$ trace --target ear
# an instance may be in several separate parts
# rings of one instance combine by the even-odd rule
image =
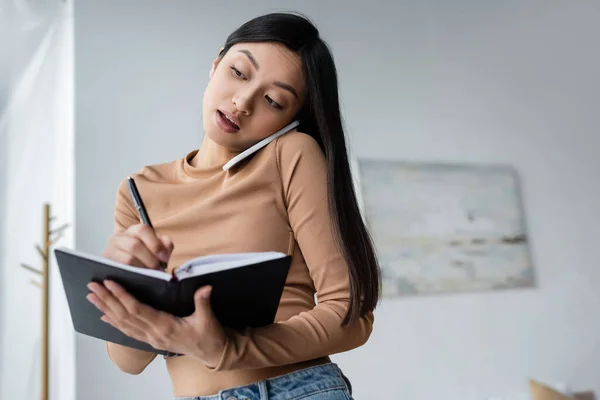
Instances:
[[[214,61],[213,59],[212,67],[209,73],[209,79],[212,78],[213,75],[216,69],[222,58],[222,53],[224,49],[222,46],[221,49],[219,51],[217,58],[216,57]]]

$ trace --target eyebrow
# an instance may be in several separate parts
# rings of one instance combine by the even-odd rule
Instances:
[[[249,50],[241,49],[243,50],[239,50],[239,52],[245,54],[249,59],[252,64],[255,68],[255,69],[259,70],[259,65],[253,55]]]
[[[290,92],[291,93],[297,98],[299,97],[297,92],[295,88],[292,86],[288,84],[278,81],[274,81],[274,85],[279,87]],[[257,71],[260,67],[258,63],[251,52],[250,51],[245,49],[242,49],[237,52],[239,52],[245,54],[248,58]]]
[[[275,85],[281,88],[290,92],[297,98],[298,98],[298,94],[294,87],[285,83],[277,81],[275,81],[274,84]]]

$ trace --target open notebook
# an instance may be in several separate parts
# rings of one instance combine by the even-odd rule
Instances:
[[[121,284],[127,291],[140,301],[156,309],[181,317],[194,313],[194,292],[203,285],[212,285],[211,303],[216,317],[224,326],[239,330],[248,327],[259,327],[273,323],[291,263],[291,257],[280,252],[237,253],[203,256],[186,262],[172,273],[129,266],[101,257],[65,248],[59,248],[54,251],[67,299],[75,332],[130,347],[165,355],[169,353],[161,349],[154,349],[148,344],[129,337],[100,320],[102,313],[85,298],[90,293],[86,285],[92,281],[100,282],[109,279]]]

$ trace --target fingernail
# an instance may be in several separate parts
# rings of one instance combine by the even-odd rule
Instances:
[[[212,289],[213,288],[209,286],[209,287],[202,292],[202,297],[204,298],[208,298],[210,296]]]
[[[87,286],[87,288],[91,291],[95,293],[94,286],[92,283],[88,283]]]
[[[168,261],[168,255],[166,251],[162,250],[158,252],[157,255],[160,260],[165,262]]]
[[[96,306],[97,304],[95,300],[91,294],[86,296],[87,300]]]

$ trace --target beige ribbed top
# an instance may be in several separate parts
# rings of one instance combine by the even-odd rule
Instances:
[[[353,349],[365,343],[372,331],[373,314],[348,327],[342,329],[341,324],[349,305],[349,282],[347,265],[333,238],[328,208],[326,160],[317,143],[308,135],[294,131],[278,138],[239,166],[224,172],[220,166],[208,168],[194,168],[190,163],[197,151],[173,162],[146,167],[133,175],[157,234],[169,236],[175,245],[168,267],[169,272],[189,259],[208,254],[237,252],[278,251],[292,255],[292,263],[274,325],[238,332],[227,330],[229,340],[217,368],[209,368],[196,360],[185,356],[165,358],[176,396],[203,396],[217,393],[221,389],[234,387],[328,361],[328,355]],[[149,353],[125,351],[109,344],[108,349],[112,361],[122,370],[132,373],[140,373],[156,356]],[[139,221],[128,194],[126,179],[118,188],[115,210],[116,232],[122,231]],[[315,292],[319,302],[315,306]]]

